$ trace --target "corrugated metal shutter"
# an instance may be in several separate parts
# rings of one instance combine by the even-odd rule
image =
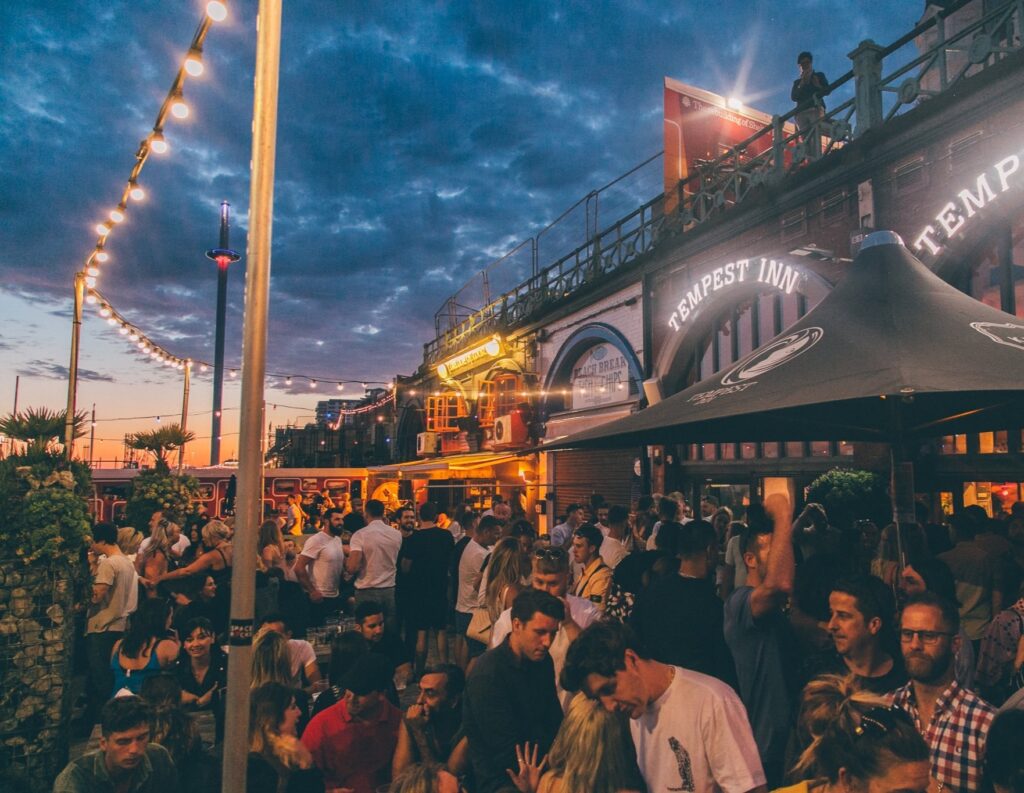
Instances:
[[[554,474],[556,513],[562,515],[569,504],[574,503],[588,504],[592,494],[601,494],[609,504],[617,504],[629,507],[636,494],[638,480],[634,473],[634,463],[637,453],[633,450],[602,450],[598,451],[567,451],[554,453]]]

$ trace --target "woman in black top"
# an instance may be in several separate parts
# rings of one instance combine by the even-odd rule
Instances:
[[[216,643],[212,625],[209,620],[201,617],[187,622],[183,634],[183,647],[175,670],[177,679],[181,687],[181,704],[187,709],[212,710],[216,721],[216,742],[220,743],[223,736],[224,720],[224,695],[227,678],[227,657]]]
[[[269,683],[252,690],[250,701],[249,750],[247,780],[247,793],[324,793],[324,781],[309,752],[296,736],[296,726],[302,710],[296,705],[296,691],[278,683]]]

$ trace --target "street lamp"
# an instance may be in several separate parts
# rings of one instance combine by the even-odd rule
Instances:
[[[206,256],[217,263],[218,273],[213,398],[210,465],[218,465],[220,461],[221,420],[223,388],[226,300],[228,269],[230,264],[239,260],[241,255],[229,248],[229,202],[223,201],[221,206],[219,247],[207,251]]]

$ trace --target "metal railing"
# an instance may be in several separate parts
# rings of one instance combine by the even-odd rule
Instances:
[[[832,109],[798,125],[796,109],[779,117],[678,183],[674,209],[664,213],[665,197],[661,195],[642,205],[549,266],[536,268],[539,235],[521,244],[498,263],[531,244],[534,274],[492,301],[486,291],[483,308],[475,309],[453,303],[458,294],[452,296],[435,318],[437,336],[425,345],[425,362],[431,365],[482,335],[511,329],[570,296],[576,291],[633,262],[654,247],[661,232],[684,233],[743,202],[758,187],[779,182],[792,173],[826,157],[863,134],[926,102],[1023,48],[1024,0],[1005,0],[983,10],[983,0],[961,0],[924,21],[886,48],[866,40],[849,54],[854,67],[830,85],[829,102],[839,101]],[[596,190],[568,210],[584,204],[590,230],[590,202],[596,203]],[[440,316],[448,310],[449,327],[442,330]],[[638,167],[651,163],[660,153]],[[892,68],[883,76],[883,66]]]

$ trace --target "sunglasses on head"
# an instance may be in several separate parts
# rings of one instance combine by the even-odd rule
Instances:
[[[557,560],[567,557],[567,554],[564,548],[558,547],[550,547],[548,548],[538,548],[533,551],[534,558],[544,559]]]

